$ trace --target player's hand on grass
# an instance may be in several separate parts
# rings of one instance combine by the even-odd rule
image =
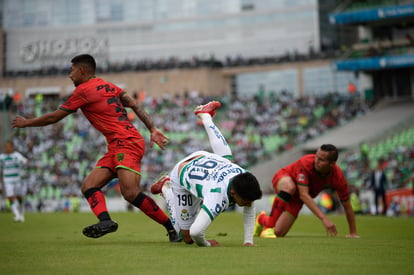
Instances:
[[[152,148],[154,143],[155,143],[163,150],[165,150],[165,147],[168,142],[169,138],[166,136],[164,134],[161,130],[156,127],[152,127],[150,131],[151,133],[150,147]]]
[[[212,246],[222,246],[215,240],[207,240],[210,244]]]
[[[337,236],[338,231],[337,233],[336,225],[331,221],[327,218],[325,217],[322,221],[327,233],[327,237],[328,236],[332,237]]]

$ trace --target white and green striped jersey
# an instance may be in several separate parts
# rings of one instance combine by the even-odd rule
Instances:
[[[246,170],[228,160],[218,155],[205,152],[207,154],[189,162],[180,172],[180,185],[189,191],[193,195],[203,200],[201,207],[209,214],[211,220],[235,203],[230,198],[230,182],[232,178],[239,174],[246,172]]]
[[[0,165],[2,169],[3,175],[3,183],[6,184],[11,184],[20,183],[21,179],[21,172],[23,165],[27,163],[27,159],[20,153],[16,151],[10,154],[6,154],[4,153],[0,154]]]

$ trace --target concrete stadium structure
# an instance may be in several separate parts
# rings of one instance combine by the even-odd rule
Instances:
[[[166,93],[174,94],[194,90],[207,94],[217,94],[236,92],[252,95],[260,89],[277,93],[284,90],[300,96],[306,94],[325,93],[333,91],[346,92],[347,82],[355,82],[355,76],[348,72],[338,72],[331,67],[332,59],[318,57],[323,47],[324,35],[320,32],[327,18],[321,7],[334,5],[336,1],[297,0],[291,1],[217,1],[194,1],[190,4],[185,1],[164,1],[156,4],[151,1],[103,1],[95,6],[93,1],[68,1],[32,0],[2,1],[3,34],[0,38],[0,45],[4,46],[0,63],[0,72],[3,76],[0,82],[0,93],[20,93],[26,97],[36,93],[67,95],[72,89],[70,81],[61,75],[69,70],[70,60],[76,54],[87,52],[95,56],[100,68],[116,67],[139,62],[165,62],[172,59],[178,62],[192,62],[196,59],[222,63],[244,61],[256,58],[261,60],[253,65],[248,62],[228,67],[199,68],[195,70],[179,69],[139,71],[132,69],[118,73],[100,74],[131,92],[143,90],[156,96]],[[61,71],[59,75],[44,73],[50,69]],[[272,59],[272,63],[265,60]]]

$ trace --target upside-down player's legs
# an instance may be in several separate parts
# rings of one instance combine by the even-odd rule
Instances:
[[[178,232],[180,232],[180,230],[179,226],[177,222],[177,213],[174,206],[174,200],[175,198],[171,188],[170,185],[169,181],[166,181],[162,188],[162,194],[166,202],[167,208],[168,213],[169,211],[170,218],[175,230]]]
[[[210,144],[214,153],[224,157],[231,157],[232,153],[230,147],[227,142],[225,138],[219,129],[214,123],[212,119],[212,114],[214,115],[215,110],[221,106],[220,102],[214,101],[210,102],[210,103],[196,107],[195,113],[200,119],[205,129],[209,139]]]

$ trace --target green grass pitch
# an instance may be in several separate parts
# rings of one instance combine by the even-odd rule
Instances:
[[[301,215],[286,238],[266,239],[255,238],[256,247],[241,247],[243,237],[242,214],[233,212],[224,213],[213,222],[206,234],[208,239],[215,239],[221,243],[221,247],[204,248],[182,243],[169,243],[164,228],[152,221],[142,213],[112,213],[112,218],[119,223],[118,231],[97,239],[88,239],[81,234],[82,228],[97,221],[92,213],[27,213],[25,223],[13,223],[11,213],[0,213],[0,274],[179,274],[306,274],[413,274],[414,266],[414,217],[386,217],[356,216],[360,239],[348,239],[344,237],[348,231],[345,215],[333,215],[329,216],[337,225],[339,236],[335,238],[325,236],[322,224],[313,216]]]

